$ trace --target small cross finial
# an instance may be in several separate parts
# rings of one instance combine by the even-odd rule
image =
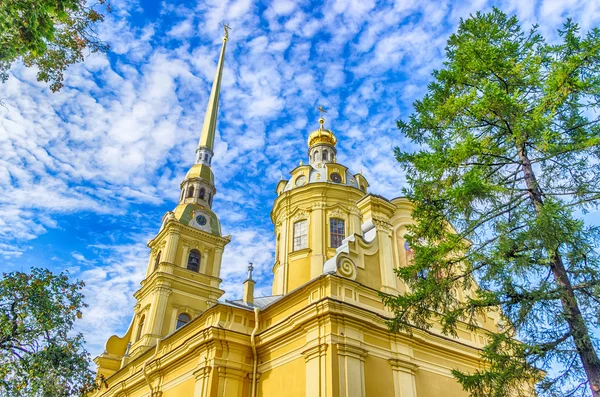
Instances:
[[[228,38],[228,34],[229,30],[231,30],[230,26],[224,22],[222,22],[222,23],[224,30],[224,39],[227,40]]]
[[[320,105],[316,108],[321,112],[321,117],[319,118],[320,130],[322,130],[325,121],[324,117],[323,117],[326,112],[327,114],[327,111],[322,107],[324,106]]]
[[[252,262],[250,262],[248,266],[248,273],[247,280],[252,280],[252,274],[254,267]]]

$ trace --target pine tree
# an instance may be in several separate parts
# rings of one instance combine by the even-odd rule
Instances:
[[[459,30],[448,39],[444,66],[433,73],[433,80],[423,98],[414,103],[414,111],[408,120],[397,122],[401,132],[420,147],[417,151],[396,150],[396,157],[407,172],[407,196],[414,204],[414,225],[409,228],[407,240],[414,252],[413,263],[396,271],[410,288],[406,295],[383,297],[396,316],[388,323],[393,331],[429,327],[437,320],[445,334],[455,335],[459,323],[478,328],[478,317],[490,310],[499,310],[503,322],[481,353],[486,365],[474,372],[453,370],[455,377],[473,397],[523,395],[535,381],[540,394],[555,395],[575,394],[600,396],[600,366],[595,335],[600,321],[599,227],[584,223],[582,214],[600,205],[600,30],[594,29],[583,35],[571,20],[565,21],[556,44],[548,44],[535,25],[528,33],[522,30],[517,19],[495,9],[460,21]],[[468,290],[476,284],[475,292],[459,299],[454,290]]]

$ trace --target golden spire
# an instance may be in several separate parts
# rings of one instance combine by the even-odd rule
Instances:
[[[209,99],[197,152],[201,149],[207,149],[213,151],[218,111],[218,107],[220,90],[226,46],[228,39],[229,26],[223,23],[224,33],[222,47],[218,61],[216,75],[212,87]],[[197,155],[197,164],[199,161]]]

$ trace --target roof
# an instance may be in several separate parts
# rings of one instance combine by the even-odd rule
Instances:
[[[271,296],[260,297],[254,298],[254,304],[250,304],[245,302],[241,299],[237,300],[227,300],[224,302],[234,306],[251,309],[256,308],[263,309],[282,298],[284,295],[275,295]]]

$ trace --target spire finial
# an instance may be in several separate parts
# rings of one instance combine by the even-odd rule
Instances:
[[[247,280],[252,280],[252,274],[254,267],[252,262],[250,262],[248,266],[248,273]]]
[[[229,37],[228,33],[231,28],[227,24],[223,23],[224,32],[223,43],[218,61],[216,75],[212,87],[209,98],[206,112],[196,156],[196,163],[202,163],[210,166],[210,161],[212,157],[216,130],[220,90],[223,70],[226,45]]]
[[[327,112],[322,105],[320,105],[316,108],[321,112],[321,118],[320,116],[319,121],[320,127],[318,128],[322,131],[325,120],[324,117],[325,112],[326,114]]]
[[[231,30],[230,26],[224,22],[222,22],[222,23],[224,30],[224,35],[223,40],[227,41],[229,37],[228,33],[230,29]]]

